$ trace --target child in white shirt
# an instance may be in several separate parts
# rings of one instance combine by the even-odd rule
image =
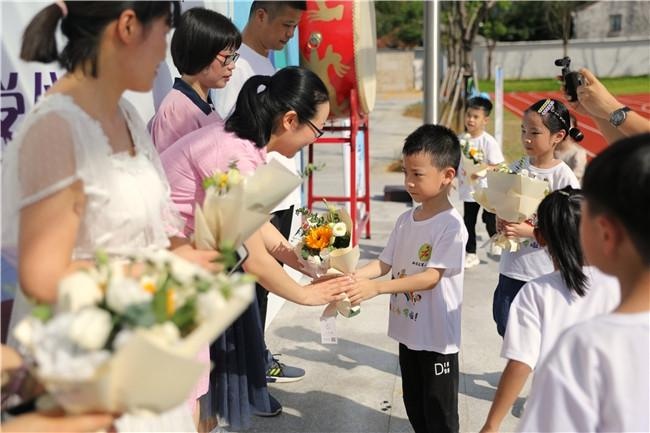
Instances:
[[[523,169],[541,179],[547,180],[552,191],[568,186],[579,189],[579,183],[575,175],[565,163],[554,158],[554,150],[558,144],[568,136],[574,137],[582,133],[578,130],[570,127],[568,110],[561,102],[551,99],[537,101],[523,113],[521,138],[527,157],[514,164],[512,169],[517,172]],[[502,337],[505,332],[510,304],[525,283],[535,278],[553,271],[553,266],[550,257],[533,239],[533,225],[531,220],[521,223],[509,223],[498,219],[497,227],[507,236],[514,238],[525,238],[517,252],[502,252],[499,268],[499,281],[493,297],[493,317],[497,325],[497,331]]]
[[[579,230],[582,195],[580,191],[567,187],[551,193],[540,204],[538,210],[538,226],[535,230],[535,236],[539,244],[547,248],[554,264],[555,271],[537,278],[525,284],[515,298],[510,308],[509,319],[501,354],[508,362],[500,381],[485,424],[480,432],[498,431],[502,421],[518,396],[532,370],[543,361],[563,331],[574,324],[611,311],[618,305],[621,296],[611,287],[618,287],[617,280],[601,273],[594,267],[584,265],[583,255],[579,242]]]
[[[490,167],[500,164],[504,161],[501,149],[495,138],[485,131],[493,105],[488,99],[481,97],[473,97],[467,101],[467,109],[465,115],[465,128],[471,148],[475,149],[483,155],[483,161]],[[482,187],[487,187],[487,182],[485,178],[479,178],[474,175],[468,176],[461,164],[459,168],[458,185],[459,197],[464,206],[463,215],[465,226],[468,232],[468,241],[465,249],[466,251],[465,268],[470,268],[480,264],[476,251],[476,232],[475,228],[480,207],[473,197],[474,183],[478,183]],[[483,209],[482,220],[485,224],[489,237],[496,235],[496,215]],[[493,248],[492,253],[501,254]]]
[[[399,342],[399,357],[403,383],[403,398],[408,416],[415,432],[459,432],[458,405],[458,383],[459,379],[458,352],[460,347],[464,252],[467,235],[462,219],[449,201],[448,194],[460,160],[460,148],[458,139],[452,131],[440,125],[423,125],[408,136],[402,151],[407,191],[421,205],[400,215],[390,236],[388,244],[378,259],[357,270],[357,287],[346,293],[354,304],[383,293],[391,294],[388,335]],[[380,281],[374,279],[392,271],[392,280]]]
[[[587,166],[583,180],[583,192],[586,199],[583,205],[580,231],[582,247],[587,261],[605,273],[614,275],[620,282],[621,303],[612,313],[594,318],[570,328],[558,341],[536,375],[525,412],[519,427],[520,431],[539,432],[565,431],[584,432],[606,431],[625,432],[650,432],[650,263],[650,231],[648,223],[650,212],[650,133],[621,140],[606,149]]]

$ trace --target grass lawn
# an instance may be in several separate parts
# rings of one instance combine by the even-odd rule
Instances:
[[[515,161],[523,155],[523,151],[520,141],[520,130],[521,120],[507,109],[504,112],[504,124],[503,153],[507,162]],[[643,76],[612,78],[604,78],[600,81],[615,95],[650,93],[650,75]],[[504,86],[505,92],[558,91],[560,87],[556,79],[533,79],[531,80],[505,80]],[[415,103],[406,108],[403,115],[422,119],[423,111],[423,103]],[[494,81],[479,80],[480,91],[489,93],[494,91]],[[488,132],[493,134],[493,120],[488,127]]]
[[[608,89],[612,94],[617,95],[640,93],[650,93],[650,75],[638,76],[610,78],[599,79]],[[523,92],[546,91],[560,91],[560,86],[559,81],[554,78],[546,79],[510,80],[504,80],[504,92]],[[491,93],[494,92],[494,81],[479,80],[479,87],[480,91]]]

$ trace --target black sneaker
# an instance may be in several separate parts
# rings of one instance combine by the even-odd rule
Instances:
[[[273,355],[272,362],[266,373],[267,383],[285,383],[298,381],[303,379],[305,372],[303,369],[296,367],[289,366],[279,362],[279,360]]]
[[[261,417],[274,417],[278,415],[282,412],[282,406],[279,401],[269,394],[270,409],[269,412],[265,412],[256,410],[253,411],[254,415]]]

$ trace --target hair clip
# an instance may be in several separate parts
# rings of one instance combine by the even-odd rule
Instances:
[[[567,192],[562,190],[558,190],[557,192],[562,195],[569,197],[570,197],[570,194]]]
[[[546,99],[546,100],[542,105],[537,111],[540,115],[546,115],[550,110],[551,112],[554,105],[554,101],[551,99]]]

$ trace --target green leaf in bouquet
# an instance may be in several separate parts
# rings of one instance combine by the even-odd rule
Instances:
[[[110,259],[108,255],[105,251],[101,250],[97,250],[95,254],[95,260],[98,266],[107,266],[109,263],[109,259]]]
[[[167,306],[168,300],[168,293],[172,280],[169,276],[169,274],[167,274],[163,282],[158,286],[158,290],[153,294],[153,298],[152,302],[154,315],[157,323],[161,323],[165,322],[168,318]]]
[[[178,328],[182,336],[185,336],[193,330],[196,324],[195,319],[197,314],[196,301],[195,297],[186,301],[184,305],[175,310],[171,318],[171,320]]]
[[[144,303],[142,304],[136,304],[128,306],[124,312],[120,316],[116,316],[117,322],[121,322],[131,328],[138,327],[150,327],[157,323],[157,321],[153,305],[150,303]]]
[[[233,243],[226,242],[222,242],[219,246],[220,255],[215,261],[223,264],[225,272],[227,272],[233,269],[233,267],[237,264],[238,260],[236,249]]]
[[[345,248],[349,246],[350,244],[350,236],[351,235],[347,234],[343,236],[336,237],[332,246],[335,248]]]
[[[325,163],[317,164],[309,163],[305,168],[301,174],[301,177],[305,179],[309,177],[315,172],[322,170],[325,166]]]
[[[43,304],[39,304],[34,306],[31,312],[32,316],[44,322],[49,320],[53,315],[53,309],[51,305]]]

